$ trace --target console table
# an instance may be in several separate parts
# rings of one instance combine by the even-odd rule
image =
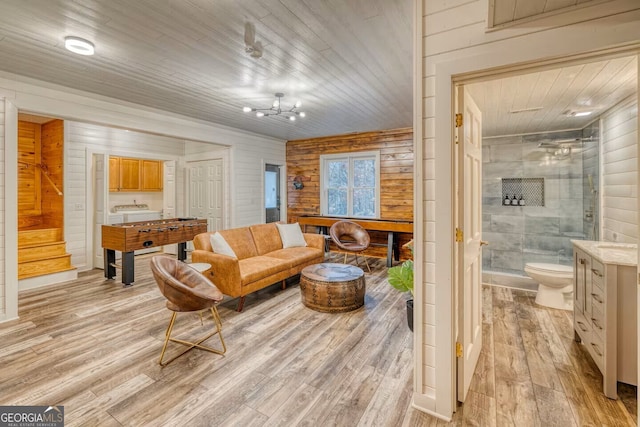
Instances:
[[[413,233],[413,221],[395,220],[371,219],[351,218],[337,217],[315,216],[298,216],[298,223],[303,227],[306,232],[306,225],[316,226],[321,234],[328,234],[328,230],[335,222],[347,220],[357,223],[365,229],[369,231],[378,231],[387,232],[387,267],[392,267],[392,258],[399,262],[399,255],[400,251],[397,233]]]

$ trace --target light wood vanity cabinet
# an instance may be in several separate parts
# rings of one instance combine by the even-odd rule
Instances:
[[[109,157],[109,192],[159,191],[163,191],[163,162],[154,160],[130,158],[118,157]]]
[[[611,399],[617,399],[617,381],[637,385],[637,331],[636,266],[629,263],[638,256],[635,251],[631,252],[627,246],[621,258],[613,245],[606,245],[606,249],[601,249],[602,242],[574,241],[574,329],[576,341],[582,342],[603,375],[603,393]]]

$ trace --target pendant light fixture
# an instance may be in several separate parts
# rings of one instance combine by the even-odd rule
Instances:
[[[284,93],[275,93],[276,98],[273,102],[271,108],[260,108],[244,107],[243,112],[255,112],[257,117],[277,116],[281,116],[291,121],[295,121],[297,117],[305,118],[306,113],[298,110],[302,105],[301,101],[297,101],[290,109],[283,109],[281,100],[284,96]]]

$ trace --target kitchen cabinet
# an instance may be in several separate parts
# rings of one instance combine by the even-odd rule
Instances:
[[[162,191],[163,187],[163,162],[155,160],[142,159],[119,157],[109,157],[109,192],[130,192],[153,191]]]
[[[162,162],[153,160],[141,160],[141,187],[142,191],[162,191],[163,187],[163,166]]]
[[[574,241],[574,325],[575,341],[582,342],[603,376],[603,393],[611,399],[617,399],[617,381],[637,385],[637,296],[636,284],[637,262],[637,247],[633,245],[585,241]]]

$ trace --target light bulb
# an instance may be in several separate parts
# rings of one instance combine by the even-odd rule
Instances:
[[[295,104],[295,108],[300,108],[302,105],[301,101],[299,99]]]
[[[304,118],[305,116],[306,118],[306,114],[305,112],[301,112],[300,111],[299,116]]]
[[[275,100],[274,101],[272,105],[275,109],[276,108],[279,106],[279,100],[277,99]]]
[[[252,108],[250,107],[243,107],[243,111],[246,112],[251,112],[252,110]]]
[[[263,117],[264,115],[264,113],[259,111],[257,113],[256,111],[256,116],[259,117]]]
[[[296,119],[296,117],[294,116],[290,116],[289,119],[291,121],[295,121]]]

